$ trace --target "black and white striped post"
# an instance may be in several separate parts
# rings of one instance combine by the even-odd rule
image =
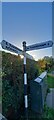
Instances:
[[[23,45],[24,57],[24,96],[25,108],[25,116],[26,120],[28,120],[28,102],[27,89],[27,79],[26,66],[26,42],[24,40]]]

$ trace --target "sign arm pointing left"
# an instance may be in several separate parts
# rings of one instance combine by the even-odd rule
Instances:
[[[8,42],[4,40],[2,40],[1,44],[2,48],[11,52],[13,52],[20,55],[24,55],[24,52],[20,49]],[[32,59],[34,58],[30,55],[26,53],[26,57],[30,59]]]
[[[8,42],[4,40],[1,42],[1,44],[2,48],[11,52],[14,52],[18,54],[22,54],[22,50],[21,50]]]

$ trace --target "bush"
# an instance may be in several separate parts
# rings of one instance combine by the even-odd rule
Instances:
[[[17,116],[22,114],[20,113],[19,115],[19,113],[21,110],[24,103],[23,102],[24,89],[23,80],[23,59],[20,58],[20,56],[11,55],[11,54],[3,52],[2,55],[2,106],[3,104],[2,109],[3,115],[8,117],[8,115],[10,119],[11,114],[12,113],[13,116],[14,114],[16,119],[16,113],[17,115]],[[27,67],[28,83],[28,87],[29,85],[29,81],[33,79],[38,76],[39,73],[38,68],[38,66],[36,69],[36,62],[31,60],[28,60],[27,58]],[[11,113],[9,112],[11,111]]]

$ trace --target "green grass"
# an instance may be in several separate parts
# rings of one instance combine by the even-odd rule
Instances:
[[[54,77],[49,75],[48,74],[47,79],[48,87],[50,88],[54,88]]]
[[[47,107],[46,103],[44,106],[44,112],[42,116],[42,120],[44,117],[46,119],[47,117],[47,120],[54,120],[54,109]]]

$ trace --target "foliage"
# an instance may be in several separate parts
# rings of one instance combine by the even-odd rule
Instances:
[[[42,118],[44,118],[49,120],[51,120],[49,119],[54,120],[54,109],[47,107],[46,103],[44,106],[44,112]]]
[[[46,56],[42,59],[40,59],[39,58],[38,63],[40,69],[40,73],[46,70],[49,72],[53,71],[54,69],[54,58]]]
[[[2,98],[3,110],[2,108],[3,112],[3,115],[6,116],[8,115],[9,108],[10,106],[14,109],[15,113],[17,113],[18,116],[20,114],[18,114],[20,110],[21,110],[24,103],[23,101],[24,97],[23,99],[24,92],[23,77],[23,72],[24,74],[23,67],[23,58],[22,60],[20,56],[16,56],[9,53],[2,52],[2,74],[1,72],[2,76]],[[28,86],[28,93],[29,95],[29,91],[30,87],[29,89],[30,80],[32,80],[36,78],[40,73],[46,69],[46,65],[46,63],[51,65],[51,66],[47,68],[49,71],[50,69],[53,70],[52,66],[51,68],[52,65],[52,60],[54,63],[53,59],[49,58],[49,59],[44,58],[44,59],[37,61],[27,59],[27,64],[26,66],[27,70]]]
[[[39,69],[37,65],[37,62],[36,61],[27,59],[27,67],[26,65],[27,69],[28,80],[32,80],[36,78],[39,74]]]
[[[11,106],[14,110],[14,111],[18,113],[20,110],[23,103],[24,86],[23,83],[23,72],[24,74],[23,69],[23,58],[22,60],[20,56],[16,56],[9,53],[2,52],[2,101],[3,107],[2,112],[3,110],[3,115],[6,116],[8,115],[9,107]],[[38,67],[35,66],[37,66],[35,61],[29,60],[27,58],[27,64],[26,69],[27,67],[28,82],[28,87],[29,85],[29,81],[33,79],[38,76],[39,72]]]
[[[54,77],[52,76],[47,75],[47,79],[48,87],[50,88],[54,88]]]
[[[19,109],[21,104],[22,104],[23,96],[23,80],[22,65],[22,61],[20,57],[20,56],[11,55],[11,54],[3,52],[2,55],[2,103],[3,107],[2,112],[3,110],[3,115],[7,115],[8,111],[10,106],[12,106],[12,108],[13,108],[15,112]]]
[[[28,117],[28,120],[54,120],[54,109],[47,107],[46,103],[44,106],[44,112],[41,114],[39,114],[31,110],[29,110],[28,115],[29,113]],[[25,120],[23,115],[20,120]]]

